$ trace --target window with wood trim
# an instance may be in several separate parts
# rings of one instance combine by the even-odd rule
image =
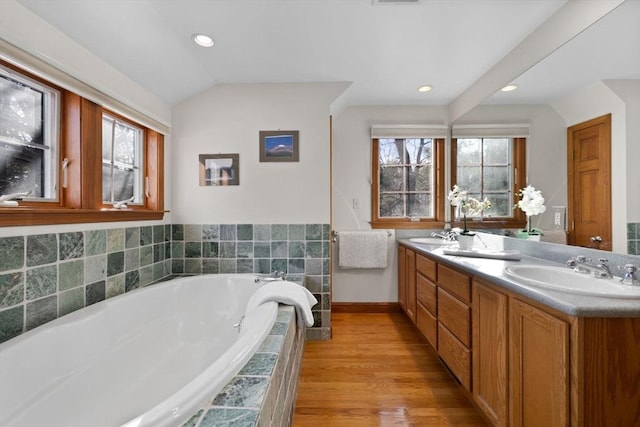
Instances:
[[[452,187],[455,183],[463,190],[468,191],[470,196],[480,200],[487,198],[491,203],[491,208],[472,218],[472,228],[518,227],[523,225],[525,219],[520,210],[513,210],[518,189],[524,185],[526,175],[525,146],[526,138],[494,137],[466,137],[452,139]],[[453,225],[460,225],[458,215],[452,210]]]
[[[423,228],[427,225],[440,228],[444,223],[444,205],[443,201],[444,187],[443,167],[444,159],[444,139],[436,138],[373,138],[372,178],[372,228]]]
[[[22,114],[29,116],[29,121],[37,123],[35,116],[39,108],[45,112],[47,107],[36,107],[50,101],[45,101],[47,88],[58,94],[58,111],[40,114],[42,121],[31,134],[21,129],[14,131],[8,142],[0,137],[0,179],[9,182],[15,171],[24,171],[26,185],[0,187],[0,196],[8,193],[27,192],[37,182],[53,190],[32,193],[11,204],[0,204],[0,226],[32,225],[162,219],[164,213],[163,184],[164,138],[162,134],[121,116],[70,91],[59,88],[10,64],[0,61],[0,66],[24,80],[3,80],[0,89],[0,122],[5,123],[4,116],[12,112],[12,99],[21,98]],[[119,170],[107,177],[103,173],[103,149],[105,137],[105,116],[117,123],[116,132],[133,132],[137,137],[125,136],[119,149],[125,150],[108,160]],[[130,179],[125,171],[129,166],[138,175],[132,179],[133,203],[115,204],[123,193],[114,194],[113,198],[103,198],[104,183],[120,173],[116,180],[119,184]],[[12,82],[36,82],[40,85],[28,89],[45,95],[14,95],[21,87]],[[134,150],[129,158],[133,163],[120,162],[127,156],[126,149]],[[26,146],[25,142],[32,145],[34,140],[44,148]],[[26,157],[15,151],[22,151],[31,150]],[[31,197],[36,194],[41,194],[49,197]],[[8,83],[11,90],[4,90]],[[41,153],[48,155],[48,160]]]

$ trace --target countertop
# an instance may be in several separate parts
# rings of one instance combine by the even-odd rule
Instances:
[[[503,272],[504,268],[512,265],[527,264],[557,266],[563,266],[562,264],[522,254],[520,261],[465,257],[444,254],[442,245],[425,244],[412,242],[408,239],[397,239],[397,242],[416,251],[429,256],[440,263],[448,265],[521,295],[566,314],[578,317],[640,317],[640,299],[614,298],[575,294],[547,289],[535,286],[508,276]]]

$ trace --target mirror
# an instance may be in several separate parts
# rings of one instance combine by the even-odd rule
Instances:
[[[510,83],[518,85],[518,89],[512,92],[498,92],[457,120],[452,125],[510,123],[529,123],[530,127],[527,148],[527,167],[528,183],[541,190],[545,198],[546,212],[533,220],[535,226],[544,230],[554,230],[554,207],[567,207],[567,127],[607,114],[612,113],[612,215],[613,251],[619,253],[640,254],[636,239],[628,239],[627,229],[633,230],[640,221],[640,202],[632,183],[640,183],[640,171],[636,164],[640,158],[640,45],[640,2],[628,0],[550,55]]]

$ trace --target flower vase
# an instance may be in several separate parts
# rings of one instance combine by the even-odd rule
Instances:
[[[518,238],[533,241],[540,241],[542,233],[540,230],[531,226],[531,217],[527,215],[527,225],[526,229],[519,230],[518,234]]]
[[[475,234],[459,234],[457,237],[460,251],[461,250],[472,250],[474,242],[475,236]]]

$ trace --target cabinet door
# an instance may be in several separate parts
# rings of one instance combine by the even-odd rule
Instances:
[[[415,323],[416,319],[416,265],[415,252],[406,248],[405,266],[406,294],[405,300],[406,306],[405,311],[410,319]]]
[[[397,263],[398,273],[398,302],[402,309],[406,312],[406,250],[404,246],[398,245],[398,259]]]
[[[507,313],[508,297],[474,280],[473,292],[472,327],[472,334],[473,350],[472,354],[473,392],[473,398],[479,407],[495,426],[506,426],[508,422],[508,400],[507,393],[508,389],[507,358]]]
[[[560,427],[569,425],[569,391],[568,326],[566,322],[517,299],[510,299],[509,311],[510,354],[509,359],[510,393],[510,417],[512,426],[556,426]]]

